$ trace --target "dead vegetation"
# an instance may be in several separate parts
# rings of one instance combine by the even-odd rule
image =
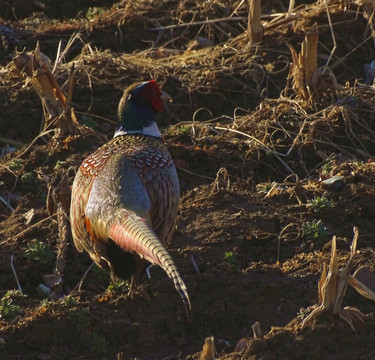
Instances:
[[[184,1],[167,3],[158,0],[133,2],[83,4],[62,9],[72,18],[63,20],[59,3],[45,7],[35,1],[33,14],[16,7],[16,17],[4,3],[3,50],[0,90],[0,140],[3,152],[0,165],[0,252],[1,256],[0,346],[8,357],[52,358],[66,346],[74,356],[87,359],[111,357],[194,358],[208,359],[291,358],[325,358],[331,356],[330,343],[341,343],[335,353],[343,359],[371,358],[374,304],[346,290],[348,283],[373,300],[372,280],[361,279],[362,273],[350,275],[350,270],[366,267],[367,274],[373,273],[375,151],[374,92],[374,6],[371,1],[318,0],[307,3],[244,1]],[[193,324],[186,323],[168,285],[156,272],[131,299],[112,284],[96,269],[88,270],[90,263],[68,246],[71,239],[68,226],[69,186],[82,159],[114,134],[116,106],[123,89],[132,82],[153,78],[175,99],[162,121],[166,139],[179,171],[183,195],[177,234],[172,247],[192,295]],[[353,333],[328,316],[315,316],[332,311],[363,336],[359,344],[352,343]],[[362,236],[355,235],[348,265],[339,273],[338,263],[346,264],[352,225],[357,225]],[[315,288],[322,265],[329,261],[329,244],[332,248],[329,272],[322,271],[318,300]],[[255,321],[261,321],[265,334],[258,338],[248,336]],[[15,288],[15,276],[27,299],[9,295],[7,291]],[[316,302],[320,304],[308,317],[305,308]],[[5,57],[17,47],[12,62]],[[353,320],[365,320],[361,326],[354,325]],[[57,255],[50,259],[50,249]]]

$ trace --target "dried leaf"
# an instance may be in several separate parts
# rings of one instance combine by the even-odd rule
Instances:
[[[359,293],[363,296],[371,300],[375,301],[375,275],[366,267],[361,267],[351,276],[349,278],[349,284]]]
[[[34,216],[35,212],[35,209],[33,208],[31,209],[27,212],[24,214],[24,218],[26,219],[25,225],[29,225],[31,221]]]
[[[325,282],[326,278],[326,265],[327,264],[323,263],[323,268],[321,277],[318,284],[319,302],[320,303],[324,302],[323,301],[323,286]]]
[[[215,360],[215,354],[216,352],[214,344],[214,338],[212,335],[211,337],[207,337],[205,340],[205,345],[204,343],[203,349],[200,355],[200,360]]]

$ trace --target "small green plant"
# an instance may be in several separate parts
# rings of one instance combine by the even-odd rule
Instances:
[[[3,297],[0,301],[0,319],[9,320],[11,320],[15,318],[20,312],[20,307],[12,304],[13,300],[10,298]]]
[[[51,302],[48,298],[46,298],[42,300],[41,301],[39,305],[39,308],[47,307]]]
[[[86,18],[89,20],[93,19],[97,17],[102,14],[103,14],[108,10],[102,7],[89,7],[89,8],[86,13]]]
[[[257,185],[257,191],[262,194],[267,194],[271,189],[273,185],[273,183],[272,182],[268,182],[266,183],[262,183]]]
[[[234,271],[238,270],[238,261],[236,255],[231,251],[227,252],[226,251],[223,258],[226,265],[228,266],[229,270]]]
[[[326,175],[330,173],[330,172],[333,168],[333,164],[332,162],[328,162],[328,163],[323,164],[321,168],[321,171],[323,175]]]
[[[316,220],[315,218],[313,221],[309,222],[309,221],[305,222],[302,226],[303,233],[306,238],[311,240],[320,241],[324,241],[328,238],[329,234],[328,230],[327,229],[323,224],[321,220]]]
[[[21,183],[24,184],[30,184],[34,181],[34,177],[32,172],[28,172],[24,174],[21,177]]]
[[[313,207],[314,211],[317,212],[327,209],[332,207],[332,201],[327,199],[325,196],[321,196],[323,197],[315,197],[307,202],[309,206]]]
[[[107,291],[114,292],[119,292],[122,288],[124,284],[124,281],[117,281],[113,282],[110,282],[112,283],[108,286]]]
[[[92,117],[88,116],[83,116],[81,119],[81,124],[93,129],[95,129],[98,125],[98,124]]]
[[[23,294],[20,290],[16,289],[18,290],[9,290],[4,294],[3,299],[23,299],[27,298],[27,295]]]
[[[16,171],[22,168],[22,161],[19,159],[14,159],[10,161],[8,165],[9,169],[14,170],[12,171]]]
[[[223,256],[224,261],[230,265],[236,265],[237,263],[236,255],[231,251],[227,252],[225,252],[224,257]]]
[[[44,243],[44,242],[39,241],[35,241],[29,244],[28,243],[28,248],[25,252],[25,257],[33,261],[37,261],[45,264],[46,263],[50,262],[53,258],[54,254],[53,251],[49,245]]]
[[[70,308],[78,305],[79,301],[79,299],[80,298],[76,297],[70,295],[66,295],[62,300],[63,304],[68,307]]]
[[[191,126],[189,125],[183,125],[185,124],[182,125],[178,127],[178,131],[183,134],[189,134],[191,129]]]
[[[55,165],[54,168],[54,170],[59,170],[63,166],[65,162],[63,161],[58,160]]]

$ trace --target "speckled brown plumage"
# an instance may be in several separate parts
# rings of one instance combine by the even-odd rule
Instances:
[[[190,317],[190,300],[184,283],[173,260],[164,246],[171,241],[179,200],[179,182],[173,161],[161,137],[146,135],[147,130],[159,134],[153,119],[143,118],[142,114],[149,118],[156,110],[164,107],[157,102],[159,98],[148,101],[137,97],[146,96],[162,96],[161,92],[148,87],[154,87],[157,83],[147,82],[132,88],[131,92],[125,92],[120,104],[120,130],[114,138],[85,159],[77,172],[72,189],[71,214],[72,233],[75,245],[79,251],[85,250],[98,265],[111,272],[112,277],[125,279],[137,272],[142,258],[163,268],[174,283],[184,302]],[[136,106],[148,106],[154,110],[151,114],[147,109],[137,110]],[[138,130],[134,113],[138,116],[140,125]]]

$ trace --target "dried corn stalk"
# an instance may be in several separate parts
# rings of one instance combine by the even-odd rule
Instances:
[[[292,87],[298,98],[310,104],[326,99],[331,99],[336,93],[339,87],[335,77],[333,73],[328,66],[317,67],[317,57],[318,31],[317,26],[315,23],[306,35],[306,37],[301,46],[301,52],[298,54],[292,46],[288,45],[292,55],[292,62],[287,80],[292,80]]]
[[[44,129],[54,127],[60,129],[62,134],[76,134],[80,133],[74,112],[70,105],[73,85],[73,74],[69,80],[69,93],[67,98],[57,83],[50,69],[50,59],[40,51],[38,43],[34,52],[23,53],[19,54],[13,59],[13,63],[16,69],[22,78],[31,83],[41,100],[45,115]]]
[[[214,344],[214,338],[213,336],[205,338],[205,341],[202,352],[201,353],[199,359],[202,360],[215,360],[216,356],[216,352]]]
[[[317,68],[317,48],[319,32],[315,23],[306,35],[306,36],[301,46],[301,50],[298,55],[296,51],[291,45],[288,45],[292,55],[292,60],[293,60],[288,78],[292,78],[292,88],[300,98],[306,101],[312,98],[311,93],[312,77]]]
[[[366,317],[361,311],[353,307],[342,307],[342,303],[347,289],[348,284],[361,294],[371,300],[375,301],[375,275],[368,269],[363,267],[357,270],[352,277],[350,273],[352,267],[353,259],[356,253],[357,242],[359,235],[358,229],[354,226],[354,235],[348,262],[342,269],[339,269],[338,264],[336,245],[336,236],[332,240],[331,257],[328,272],[324,263],[322,274],[318,285],[319,303],[315,308],[302,323],[302,328],[318,316],[325,314],[330,314],[337,315],[342,319],[355,331],[354,322],[363,322]]]
[[[259,0],[249,0],[248,28],[249,42],[250,46],[253,44],[258,43],[262,40],[263,36],[263,27],[261,24],[261,1]]]

